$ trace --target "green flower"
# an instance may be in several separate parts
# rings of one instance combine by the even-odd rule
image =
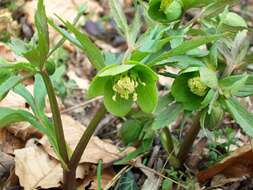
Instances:
[[[182,10],[183,8],[181,0],[151,0],[149,6],[149,10],[148,10],[150,17],[157,21],[166,23],[167,22],[172,22],[177,20],[181,18],[182,14]]]
[[[191,8],[196,7],[200,7],[210,4],[208,3],[213,3],[214,0],[150,0],[149,4],[149,8],[148,12],[150,17],[155,20],[159,22],[166,23],[172,22],[180,19],[185,11]]]
[[[200,97],[205,95],[208,89],[208,88],[201,80],[199,76],[195,76],[197,77],[190,78],[188,81],[188,86],[190,89],[190,90],[192,93],[197,95],[200,96]]]
[[[135,101],[142,111],[149,113],[153,111],[156,106],[158,99],[158,94],[156,84],[158,78],[156,74],[148,67],[142,64],[124,64],[122,65],[110,65],[101,70],[93,80],[89,88],[88,93],[88,97],[104,96],[104,103],[108,111],[117,116],[124,116],[130,111],[132,106]]]
[[[172,88],[172,94],[176,100],[177,102],[181,102],[184,106],[184,109],[191,111],[196,110],[200,108],[201,104],[205,98],[210,88],[206,85],[204,81],[201,80],[200,73],[200,68],[198,68],[192,67],[194,68],[189,68],[180,73],[180,74],[175,80],[173,83]]]

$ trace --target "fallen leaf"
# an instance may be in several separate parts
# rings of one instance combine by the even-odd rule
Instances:
[[[53,0],[55,1],[49,0],[44,0],[44,3],[46,8],[47,16],[50,18],[54,18],[55,22],[60,24],[58,19],[57,19],[55,15],[59,16],[65,20],[72,22],[76,16],[78,12],[78,6],[83,5],[87,6],[87,11],[90,12],[90,16],[95,20],[99,19],[98,18],[99,12],[100,14],[103,10],[99,3],[97,1],[93,0]],[[27,1],[24,6],[23,9],[23,13],[24,11],[27,15],[29,23],[34,23],[34,16],[37,4],[37,1],[33,0],[31,1]],[[51,43],[55,43],[59,38],[59,34],[56,32],[50,27],[49,31],[50,35],[50,39]],[[69,50],[69,43],[66,43],[63,45],[68,47]]]
[[[78,11],[78,6],[83,5],[87,6],[87,11],[91,13],[93,17],[95,17],[104,10],[102,8],[100,5],[97,1],[93,0],[63,0],[65,1],[59,0],[53,0],[55,1],[49,0],[44,0],[45,8],[46,6],[47,16],[50,17],[54,17],[55,19],[55,15],[58,15],[65,20],[72,22],[76,16]],[[33,0],[25,3],[23,10],[28,16],[28,20],[32,23],[34,23],[34,16],[37,5],[37,1]]]
[[[99,160],[101,160],[102,159],[104,164],[108,164],[123,157],[133,150],[131,147],[122,152],[119,151],[118,147],[108,142],[102,140],[95,136],[93,136],[88,144],[84,153],[81,159],[80,163],[90,163],[97,164]],[[62,118],[65,136],[67,142],[71,149],[74,150],[74,149],[82,135],[85,129],[85,128],[82,124],[75,120],[71,117],[66,115],[62,115]],[[54,152],[46,137],[43,137],[40,141],[40,142],[45,149],[48,153],[48,154],[57,159],[57,157]]]
[[[33,145],[22,149],[16,150],[14,151],[15,157],[15,172],[19,179],[21,186],[23,186],[25,190],[29,190],[39,188],[49,188],[60,187],[62,180],[62,175],[63,171],[59,162],[50,156],[44,151],[42,147],[33,143]],[[79,165],[77,172],[77,178],[83,179],[87,173],[87,165]]]
[[[82,189],[93,190],[97,190],[98,188],[98,183],[97,176],[93,174],[94,175],[87,176],[84,181],[82,185],[79,187]],[[102,174],[101,181],[101,185],[102,189],[104,189],[108,183],[112,180],[115,175],[115,173],[113,169],[111,168],[113,167],[108,167],[110,168],[103,169]]]
[[[213,166],[212,166],[206,170],[202,171],[199,172],[197,176],[200,183],[204,183],[206,181],[210,179],[218,174],[222,174],[226,176],[228,178],[236,178],[246,176],[252,176],[253,174],[253,155],[252,146],[250,145],[246,145],[244,146],[239,148],[235,151],[229,156],[217,164]]]
[[[1,151],[8,154],[13,154],[14,150],[17,149],[23,148],[25,145],[24,141],[23,141],[15,136],[6,129],[8,128],[3,128],[5,129],[0,129],[0,151]]]

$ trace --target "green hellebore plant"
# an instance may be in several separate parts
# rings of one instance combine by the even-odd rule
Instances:
[[[200,108],[208,92],[211,88],[212,84],[211,87],[208,83],[211,81],[205,81],[200,77],[200,73],[201,69],[206,70],[205,68],[192,67],[185,70],[181,72],[179,76],[177,77],[173,83],[172,88],[172,94],[176,100],[178,102],[182,103],[184,107],[185,110],[192,111],[196,110]]]
[[[124,64],[120,65],[109,65],[102,69],[92,81],[88,91],[88,97],[104,96],[104,104],[108,111],[117,116],[124,116],[130,111],[132,106],[135,101],[140,108],[144,112],[150,113],[154,110],[157,104],[158,100],[158,93],[156,85],[156,82],[158,78],[156,74],[149,67],[142,64]]]
[[[149,8],[148,12],[150,17],[155,20],[159,22],[165,23],[169,23],[180,19],[183,14],[183,12],[191,8],[196,7],[201,7],[213,2],[213,0],[150,0],[149,4]]]

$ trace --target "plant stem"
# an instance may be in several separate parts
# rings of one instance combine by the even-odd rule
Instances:
[[[177,157],[180,162],[181,167],[184,163],[187,157],[188,153],[189,153],[194,142],[201,128],[199,120],[200,120],[200,113],[198,113],[194,119],[192,127],[187,132],[183,142],[181,145],[180,149],[178,153]]]
[[[64,134],[62,122],[60,113],[57,100],[56,97],[52,83],[49,76],[46,71],[41,71],[41,74],[42,76],[46,87],[52,113],[53,120],[55,133],[57,144],[59,149],[59,153],[61,157],[65,164],[66,165],[68,165],[69,161],[69,157],[68,156],[66,143]]]
[[[76,185],[75,186],[76,170],[78,165],[80,161],[84,151],[86,149],[87,145],[95,130],[97,126],[103,118],[107,112],[103,103],[95,115],[89,124],[87,128],[83,134],[74,151],[69,162],[69,171],[64,172],[64,190],[73,190]]]
[[[169,163],[172,167],[177,168],[179,167],[179,162],[176,156],[175,157],[175,152],[174,145],[172,137],[170,130],[166,127],[167,128],[163,128],[161,132],[161,137],[160,135],[161,142],[168,155],[168,159]]]

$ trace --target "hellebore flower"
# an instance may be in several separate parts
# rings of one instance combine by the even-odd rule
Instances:
[[[104,104],[108,111],[117,116],[124,116],[130,111],[132,106],[135,101],[142,111],[149,113],[153,111],[157,104],[158,98],[158,93],[156,85],[156,82],[158,78],[155,72],[148,67],[142,64],[123,64],[121,65],[110,65],[101,70],[93,80],[89,88],[88,93],[88,97],[104,96]]]
[[[175,80],[173,83],[172,88],[172,94],[176,100],[178,102],[182,103],[184,107],[185,110],[192,111],[199,109],[201,105],[211,87],[207,85],[205,80],[204,82],[200,76],[200,71],[201,69],[196,67],[190,68],[189,68],[180,73],[180,74]]]
[[[215,0],[150,0],[149,4],[149,8],[148,12],[150,16],[150,17],[159,22],[161,22],[166,23],[175,21],[179,19],[180,19],[183,14],[183,12],[187,10],[188,9],[195,7],[201,7],[213,2]]]

